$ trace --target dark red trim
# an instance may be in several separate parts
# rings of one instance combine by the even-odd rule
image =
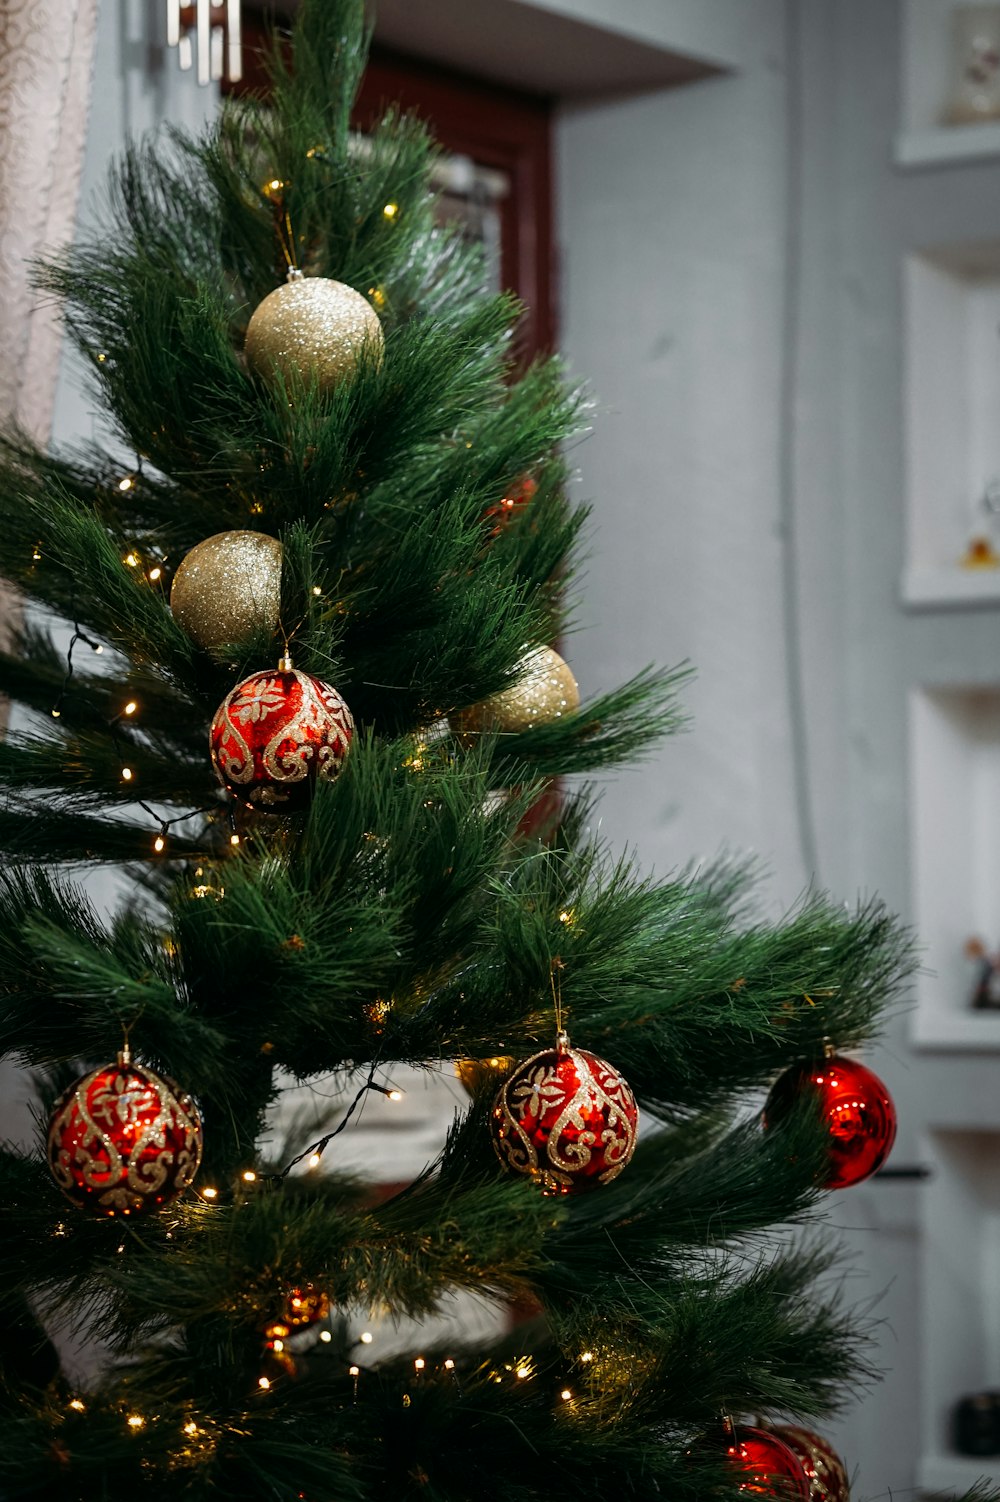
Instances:
[[[374,48],[356,105],[353,119],[360,129],[370,128],[390,104],[398,104],[426,121],[446,150],[472,157],[477,163],[506,173],[512,189],[501,205],[501,267],[504,284],[519,296],[526,309],[517,337],[524,357],[555,349],[557,330],[555,301],[551,101],[457,74],[417,59]],[[268,80],[260,63],[260,50],[268,34],[263,21],[248,15],[244,29],[244,78],[238,85],[224,85],[225,92],[266,94]]]
[[[360,128],[370,127],[390,104],[396,103],[427,121],[436,137],[447,150],[467,155],[478,163],[506,173],[512,190],[501,206],[501,247],[503,280],[527,306],[521,332],[522,347],[528,355],[555,348],[556,325],[553,286],[553,203],[551,133],[551,102],[455,74],[419,61],[374,49],[354,113]]]

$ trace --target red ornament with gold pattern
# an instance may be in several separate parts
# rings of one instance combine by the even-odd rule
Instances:
[[[157,1209],[174,1199],[193,1182],[202,1158],[202,1124],[197,1105],[174,1082],[132,1062],[126,1048],[115,1065],[104,1066],[80,1078],[59,1098],[50,1117],[47,1145],[49,1167],[58,1186],[75,1204],[106,1216],[138,1214]]]
[[[571,1047],[566,1033],[559,1032],[555,1048],[538,1053],[521,1064],[501,1085],[491,1112],[491,1132],[495,1149],[505,1168],[535,1178],[548,1194],[573,1194],[611,1182],[622,1172],[634,1153],[638,1132],[638,1109],[630,1087],[614,1067],[593,1053]]]
[[[287,654],[276,669],[258,672],[240,682],[225,699],[213,719],[210,734],[211,757],[218,778],[231,793],[254,810],[279,813],[300,811],[308,806],[317,780],[334,780],[343,767],[354,731],[353,719],[344,700],[334,688],[319,679],[295,670]]]
[[[739,1477],[738,1490],[757,1497],[778,1499],[782,1502],[809,1502],[810,1495],[808,1479],[798,1456],[783,1439],[771,1431],[744,1425],[735,1426],[726,1423],[724,1441],[730,1468]]]
[[[825,1439],[811,1431],[794,1425],[775,1425],[770,1431],[781,1439],[795,1454],[804,1470],[809,1488],[809,1502],[850,1502],[850,1485],[843,1462]]]
[[[780,1076],[769,1093],[764,1112],[764,1126],[779,1124],[803,1098],[813,1098],[827,1131],[829,1147],[828,1166],[820,1181],[826,1189],[846,1188],[867,1179],[883,1165],[891,1150],[896,1134],[896,1111],[884,1083],[864,1065],[837,1055],[831,1048],[820,1064],[797,1064]]]

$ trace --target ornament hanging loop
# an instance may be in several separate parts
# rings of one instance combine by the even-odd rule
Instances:
[[[552,994],[557,1035],[556,1042],[557,1052],[561,1054],[566,1053],[569,1049],[569,1038],[564,1029],[564,1018],[561,988],[561,973],[564,967],[563,962],[559,956],[554,956],[550,963],[550,985]]]

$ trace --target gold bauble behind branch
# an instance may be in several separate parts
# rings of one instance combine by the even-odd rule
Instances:
[[[456,1075],[470,1096],[475,1096],[479,1091],[488,1088],[495,1090],[501,1077],[514,1067],[516,1060],[512,1055],[495,1055],[484,1059],[464,1058],[455,1060],[454,1064]]]
[[[452,719],[453,728],[464,737],[490,732],[519,733],[538,725],[549,724],[575,711],[580,705],[579,689],[571,670],[559,654],[551,647],[540,647],[531,651],[522,659],[514,685],[464,710]]]
[[[290,280],[266,296],[249,319],[244,352],[249,366],[267,381],[279,375],[289,387],[313,377],[320,390],[327,391],[352,375],[363,350],[380,360],[385,346],[379,317],[363,295],[348,285],[328,278],[310,277],[290,273]]]
[[[272,536],[248,530],[236,530],[213,535],[195,546],[185,556],[174,575],[170,598],[171,612],[184,631],[203,649],[214,651],[228,645],[237,645],[264,628],[272,633],[278,626],[280,611],[282,544]]]

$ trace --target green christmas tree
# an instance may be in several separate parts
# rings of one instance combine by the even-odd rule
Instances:
[[[590,793],[558,780],[631,761],[682,721],[675,697],[683,673],[642,672],[617,692],[578,704],[545,645],[560,640],[574,601],[573,553],[586,515],[567,501],[564,445],[584,427],[583,403],[552,359],[517,369],[514,300],[491,293],[480,253],[436,220],[429,185],[435,151],[422,125],[392,112],[363,140],[348,125],[367,43],[360,0],[305,0],[289,49],[275,48],[269,103],[229,103],[209,134],[132,146],[118,168],[102,233],[38,272],[61,301],[118,445],[51,455],[8,435],[0,494],[4,573],[34,605],[0,677],[25,726],[0,746],[0,1022],[4,1052],[38,1073],[41,1107],[36,1151],[0,1150],[2,1347],[0,1493],[4,1498],[431,1499],[435,1502],[736,1497],[746,1482],[721,1421],[822,1420],[867,1373],[864,1332],[828,1289],[826,1244],[790,1228],[823,1202],[831,1175],[831,1129],[801,1077],[780,1120],[761,1121],[761,1094],[779,1075],[867,1041],[909,967],[909,939],[875,903],[852,913],[815,894],[779,923],[754,916],[747,869],[726,866],[646,880],[593,836]],[[458,1059],[472,1088],[436,1163],[389,1199],[338,1168],[337,1151],[366,1091],[390,1089],[396,1063],[450,1070]],[[454,1290],[470,1290],[518,1313],[492,1341],[418,1349],[381,1361],[358,1343],[350,1311],[430,1318]],[[558,1029],[606,1064],[603,1105],[526,1144],[521,1138],[579,1054],[556,1050]],[[171,1080],[166,1134],[142,1149],[153,1178],[115,1178],[109,1161],[142,1080]],[[327,1130],[308,1143],[280,1134],[270,1116],[288,1083],[322,1079],[341,1093]],[[101,1379],[73,1390],[47,1332],[69,1317],[111,1345]],[[272,322],[245,358],[250,315],[277,289],[306,299],[287,349]],[[110,919],[97,912],[79,882],[79,867],[129,870],[134,896]],[[125,1085],[88,1138],[74,1082],[93,1069]],[[291,726],[257,762],[233,744],[287,711]],[[320,277],[345,285],[337,309],[311,304]],[[629,1086],[642,1108],[641,1140],[630,1163]],[[44,620],[73,624],[70,660]]]

